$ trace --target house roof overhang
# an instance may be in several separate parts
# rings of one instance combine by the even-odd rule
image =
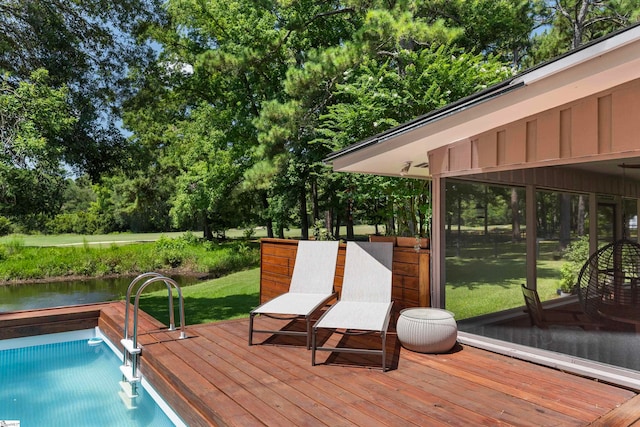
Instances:
[[[380,175],[425,178],[430,176],[428,165],[428,153],[433,150],[505,125],[631,81],[640,78],[640,25],[635,25],[583,46],[551,61],[542,64],[475,94],[329,155],[325,161],[331,162],[335,171],[365,173]],[[408,171],[401,171],[409,161],[411,166]]]

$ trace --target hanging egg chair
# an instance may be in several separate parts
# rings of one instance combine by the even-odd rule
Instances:
[[[579,298],[583,310],[590,318],[600,321],[604,320],[601,315],[603,304],[609,307],[627,307],[640,304],[640,294],[638,287],[640,280],[640,244],[628,239],[621,239],[604,246],[592,254],[581,270],[577,282]]]

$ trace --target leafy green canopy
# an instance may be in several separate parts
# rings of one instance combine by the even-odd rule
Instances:
[[[62,155],[58,142],[77,121],[67,103],[68,91],[64,86],[58,89],[50,87],[48,71],[40,69],[32,73],[29,79],[17,82],[6,73],[0,77],[0,214],[7,216],[19,216],[30,217],[55,213],[59,210],[61,195],[64,189],[64,174],[60,163]]]
[[[58,138],[50,141],[50,145],[56,144],[59,156],[68,166],[79,172],[87,172],[96,180],[103,172],[121,164],[122,158],[126,158],[127,141],[118,126],[120,103],[130,90],[127,74],[132,65],[139,65],[152,59],[152,46],[137,42],[149,24],[159,19],[159,3],[154,0],[35,0],[31,1],[5,0],[0,5],[0,71],[11,76],[10,83],[14,86],[21,81],[28,81],[35,70],[44,69],[49,72],[49,85],[53,88],[66,87],[69,110],[75,120]]]
[[[383,215],[401,215],[409,233],[424,232],[428,222],[428,184],[332,174],[323,160],[329,152],[435,109],[505,77],[510,72],[493,54],[503,34],[494,26],[483,35],[486,45],[469,47],[482,54],[472,55],[454,46],[458,43],[467,47],[480,37],[469,35],[470,28],[448,20],[421,1],[383,2],[336,1],[320,2],[309,1],[209,1],[172,0],[167,3],[169,25],[155,29],[153,35],[162,48],[157,64],[140,73],[141,88],[127,105],[126,124],[134,133],[136,140],[148,150],[153,171],[178,174],[171,210],[175,225],[198,222],[206,231],[259,220],[278,233],[295,221],[306,231],[310,215],[315,221],[324,213],[329,228],[342,220],[353,224],[355,214],[365,220],[382,221]],[[514,19],[521,10],[501,2],[497,13],[521,34],[523,25]],[[490,2],[475,2],[473,8],[456,2],[462,16],[479,15]]]
[[[429,233],[429,183],[333,173],[323,161],[327,154],[457,100],[519,71],[525,61],[539,60],[538,44],[531,44],[531,33],[537,25],[562,26],[566,15],[559,12],[584,4],[594,16],[608,14],[603,2],[475,0],[438,1],[402,0],[396,2],[351,0],[312,1],[264,0],[256,3],[248,0],[220,1],[171,0],[166,3],[167,22],[149,32],[160,47],[158,61],[134,74],[139,89],[127,104],[126,124],[148,156],[147,173],[176,179],[170,199],[173,225],[199,224],[207,235],[233,225],[265,224],[270,236],[297,222],[303,231],[322,218],[329,228],[345,222],[349,227],[359,220],[383,223],[396,232],[415,234]],[[627,2],[615,2],[620,10],[629,8]]]
[[[112,1],[100,0],[5,0],[0,3],[0,62],[2,109],[0,160],[1,213],[29,230],[44,228],[44,224],[62,209],[64,189],[70,185],[65,176],[88,176],[95,182],[105,173],[131,164],[131,146],[120,128],[120,110],[122,101],[132,90],[132,81],[126,76],[133,65],[139,66],[154,59],[151,45],[145,43],[143,35],[150,23],[161,21],[159,3],[155,0]]]

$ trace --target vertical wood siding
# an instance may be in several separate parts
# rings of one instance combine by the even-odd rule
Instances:
[[[614,155],[621,158],[638,156],[640,152],[640,79],[599,94],[570,103],[442,147],[429,153],[431,171],[433,175],[454,176],[555,165],[563,165],[609,159]]]
[[[394,302],[394,309],[399,310],[407,307],[430,306],[429,270],[430,254],[429,249],[420,249],[418,253],[413,247],[406,247],[394,246],[394,251],[392,271],[392,298]],[[264,303],[288,291],[297,250],[298,240],[265,238],[261,240],[260,304]],[[344,268],[346,245],[342,243],[339,247],[334,287],[337,292],[341,292]]]

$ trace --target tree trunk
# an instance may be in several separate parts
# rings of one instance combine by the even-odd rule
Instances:
[[[333,234],[333,235],[336,240],[340,240],[340,223],[341,221],[340,214],[339,210],[336,210],[335,221],[335,230]]]
[[[416,236],[415,210],[415,200],[412,196],[407,202],[407,226],[408,232],[410,236]]]
[[[547,237],[547,226],[548,228],[547,219],[547,201],[545,197],[536,196],[536,198],[539,204],[537,209],[538,213],[538,227],[539,229],[537,233],[537,237]]]
[[[395,233],[395,211],[392,206],[391,213],[387,219],[387,223],[385,225],[385,234],[388,235],[394,235]],[[386,200],[387,204],[390,204],[388,197]]]
[[[318,191],[316,179],[311,182],[312,200],[313,205],[312,207],[313,215],[313,219],[314,223],[319,220],[320,220],[319,208]]]
[[[304,184],[300,186],[299,203],[300,201],[300,216],[301,238],[303,240],[309,240],[309,224],[307,212],[307,208],[306,193]]]
[[[213,240],[213,236],[211,228],[210,228],[208,219],[206,215],[207,214],[203,214],[203,238],[208,241],[212,241]]]
[[[521,236],[520,222],[519,207],[518,194],[516,189],[512,187],[511,192],[511,201],[512,223],[512,242],[516,242],[520,240]]]
[[[489,236],[488,227],[488,188],[485,184],[484,193],[484,236]]]
[[[352,209],[353,201],[350,197],[347,203],[346,216],[346,224],[347,240],[349,241],[353,241],[354,239],[354,231],[353,218]]]
[[[324,218],[325,228],[330,234],[333,228],[333,213],[331,209],[329,209],[325,211]]]
[[[560,237],[559,235],[560,242],[560,246],[563,250],[567,247],[570,241],[571,209],[571,202],[570,195],[563,192],[560,196]]]
[[[458,240],[462,239],[461,238],[461,208],[462,210],[461,203],[461,199],[462,199],[460,194],[458,194],[457,201],[457,232]]]
[[[273,222],[272,218],[269,215],[265,220],[265,224],[267,233],[267,237],[272,238],[274,237]],[[269,205],[268,198],[266,192],[261,192],[261,196],[262,202],[263,212],[268,212]]]
[[[577,234],[580,236],[584,236],[585,232],[585,204],[584,195],[580,195],[578,199],[577,220]]]

